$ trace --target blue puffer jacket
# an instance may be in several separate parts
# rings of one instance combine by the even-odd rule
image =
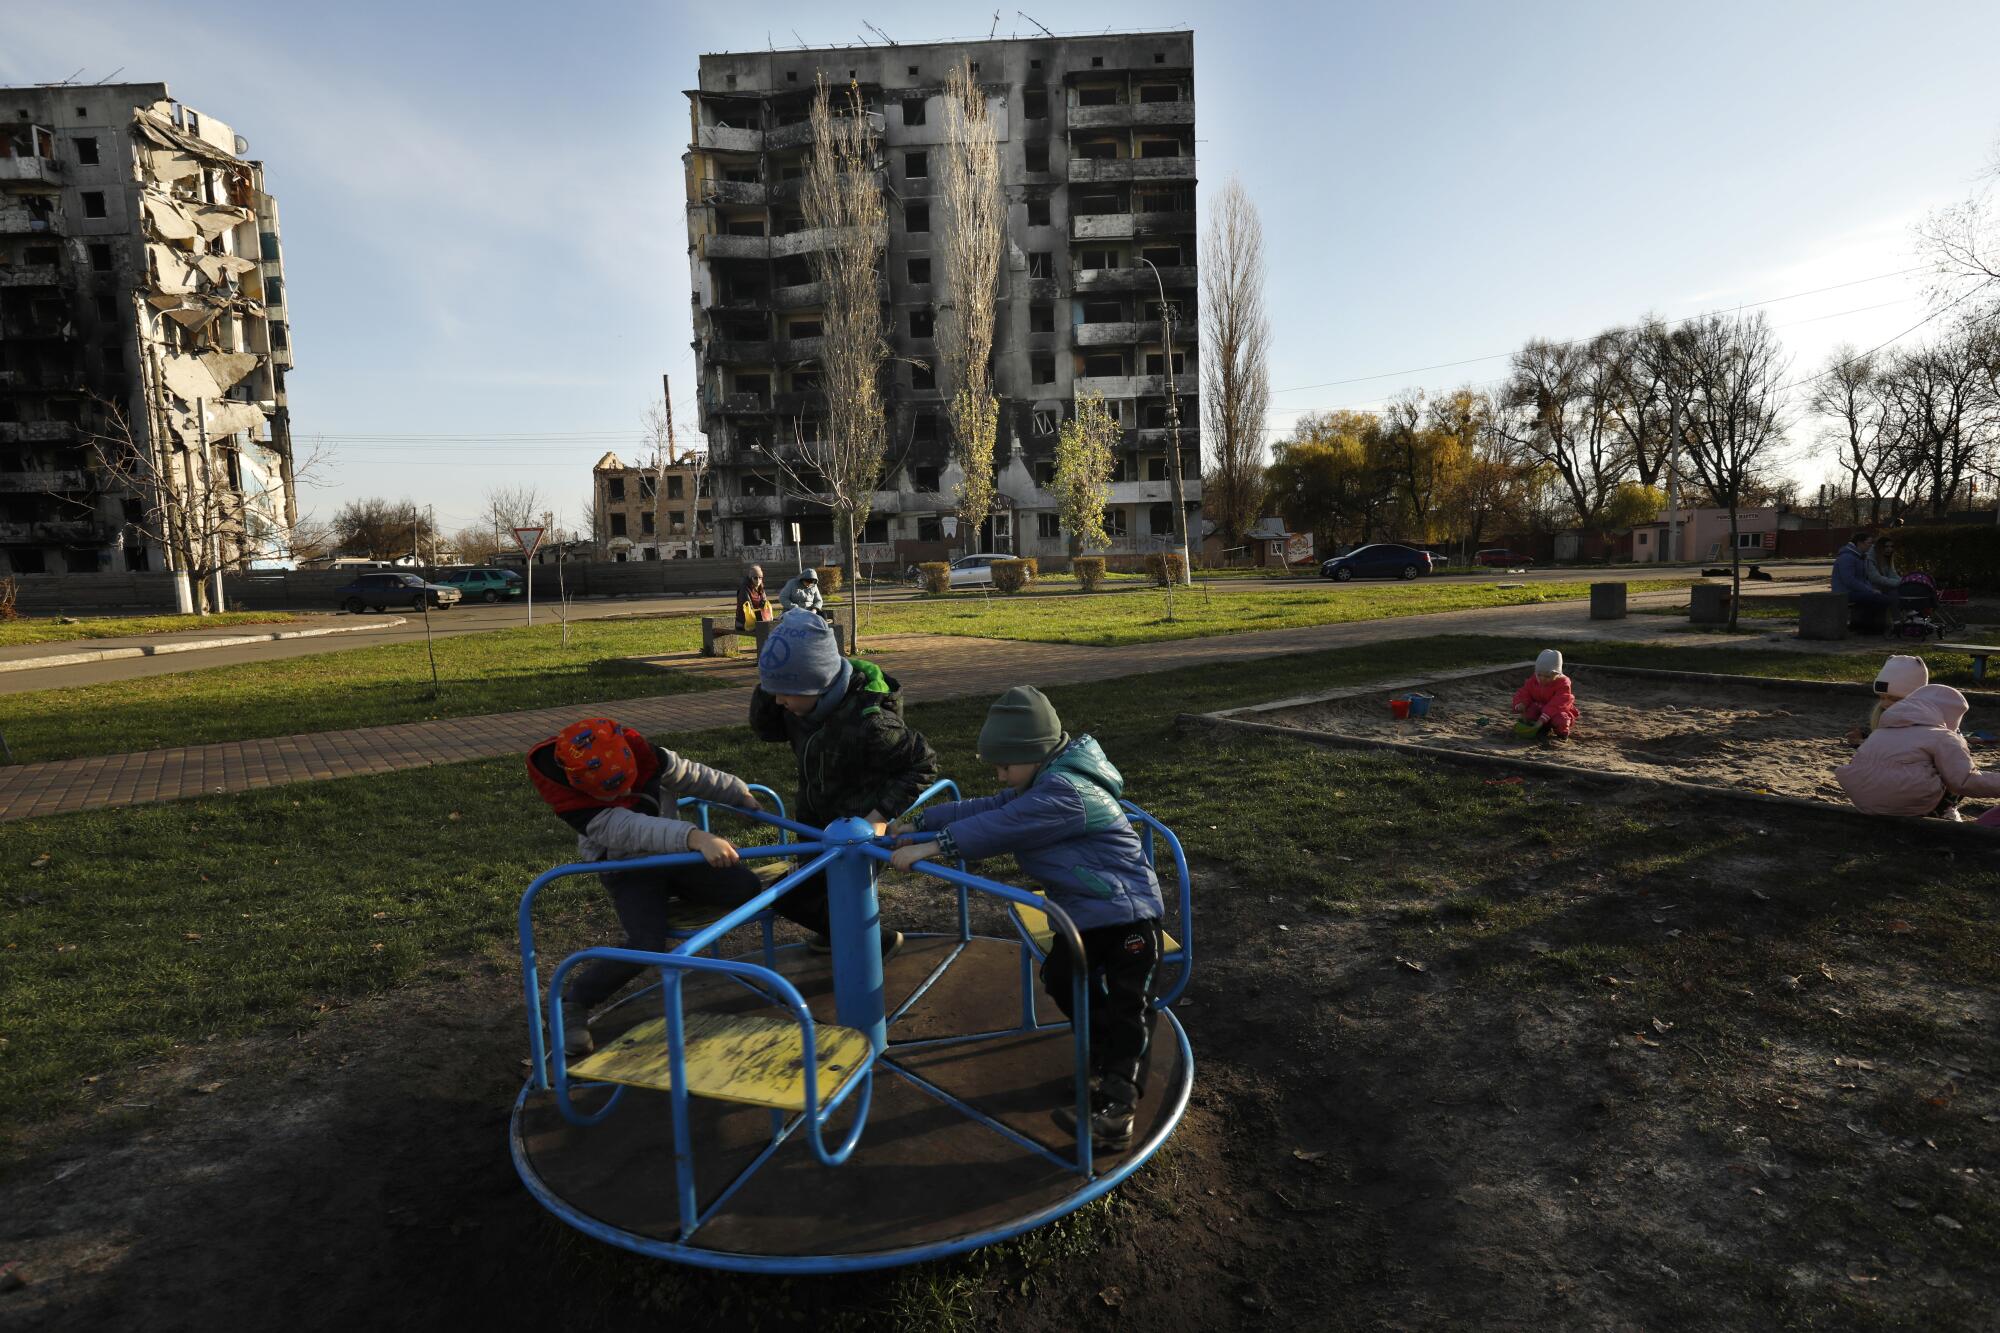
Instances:
[[[1831,590],[1847,594],[1852,602],[1878,602],[1890,600],[1867,576],[1866,555],[1850,542],[1836,554],[1831,580]]]
[[[936,832],[947,857],[979,860],[1011,851],[1021,867],[1082,930],[1159,919],[1164,914],[1161,888],[1138,835],[1119,803],[1124,781],[1093,737],[1076,738],[1041,770],[1027,789],[932,807],[921,812],[921,829]]]

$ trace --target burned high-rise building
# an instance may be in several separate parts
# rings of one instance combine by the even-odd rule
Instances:
[[[297,514],[284,378],[291,364],[276,203],[264,188],[263,166],[230,126],[173,100],[164,83],[0,88],[0,573],[77,573],[178,569],[193,542],[203,547],[197,568],[234,567],[282,555]]]
[[[949,68],[964,58],[995,109],[1006,217],[992,366],[1001,409],[995,452],[999,499],[976,548],[1035,556],[1067,553],[1054,499],[1041,488],[1052,476],[1057,429],[1078,393],[1099,393],[1124,427],[1106,514],[1114,554],[1162,550],[1172,529],[1169,390],[1178,397],[1180,454],[1191,532],[1200,500],[1193,36],[1179,32],[706,55],[701,59],[686,166],[694,335],[721,553],[782,559],[795,521],[808,547],[835,540],[827,508],[799,492],[768,452],[817,429],[823,298],[812,255],[828,238],[807,228],[799,199],[812,139],[810,113],[818,78],[840,91],[858,88],[877,142],[889,217],[882,292],[889,336],[887,466],[864,539],[876,559],[895,541],[938,541],[959,477],[935,372],[933,244],[943,220],[931,208],[943,137],[942,91]],[[1173,321],[1171,350],[1162,339],[1161,288]]]

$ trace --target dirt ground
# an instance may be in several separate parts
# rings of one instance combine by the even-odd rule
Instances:
[[[692,1326],[1065,1330],[1078,1328],[1633,1329],[1852,1328],[1990,1329],[2000,1279],[1956,1242],[1989,1220],[2000,1147],[1995,996],[1957,991],[1867,940],[1813,968],[1785,959],[1781,946],[1809,911],[1753,890],[1786,874],[1776,855],[1667,891],[1576,860],[1555,881],[1533,867],[1496,866],[1474,890],[1502,906],[1491,930],[1447,949],[1434,901],[1323,911],[1197,866],[1201,963],[1181,1012],[1197,1054],[1195,1101],[1170,1148],[1093,1214],[1029,1247],[889,1276],[785,1282],[712,1276],[619,1255],[569,1232],[533,1205],[508,1163],[506,1117],[524,1069],[514,966],[501,954],[442,963],[418,985],[334,1012],[297,1034],[205,1047],[99,1088],[99,1114],[37,1129],[0,1182],[0,1259],[24,1285],[0,1292],[0,1323],[12,1329],[285,1327],[290,1329],[578,1326],[652,1329],[676,1314]],[[1689,1031],[1688,996],[1723,984],[1786,1012],[1836,1014],[1779,1041]],[[1594,976],[1588,942],[1666,940],[1686,932],[1732,952],[1717,975],[1681,976],[1673,965]],[[921,926],[936,896],[891,886],[884,913]],[[1694,801],[1680,815],[1706,831],[1744,816]],[[1551,912],[1510,928],[1503,913],[1531,902]],[[1650,798],[1614,793],[1603,798],[1658,814]],[[1551,800],[1586,790],[1554,783]]]
[[[1832,773],[1853,755],[1845,733],[1866,720],[1872,704],[1866,696],[1721,684],[1682,685],[1582,668],[1573,671],[1580,719],[1568,740],[1524,740],[1514,735],[1510,699],[1530,673],[1526,668],[1446,680],[1416,691],[1435,695],[1426,717],[1397,720],[1391,716],[1387,701],[1411,690],[1379,691],[1342,700],[1252,715],[1255,721],[1371,739],[1403,740],[1461,750],[1548,759],[1592,771],[1658,777],[1842,803],[1846,799]],[[1965,724],[1969,730],[1983,723],[1977,706]]]

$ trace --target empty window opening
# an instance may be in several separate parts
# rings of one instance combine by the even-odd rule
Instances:
[[[1051,252],[1040,251],[1028,253],[1029,277],[1045,279],[1053,277],[1053,269]]]
[[[786,81],[789,83],[796,83],[798,79],[796,71],[786,71]]]
[[[1122,508],[1107,508],[1103,513],[1104,527],[1107,535],[1114,540],[1124,540],[1128,534],[1128,511]]]
[[[1048,99],[1046,87],[1037,85],[1025,88],[1023,95],[1023,115],[1025,119],[1034,120],[1045,119],[1048,114]]]
[[[1079,267],[1084,270],[1102,270],[1117,269],[1119,265],[1119,256],[1115,251],[1100,249],[1086,249],[1079,252]]]
[[[908,271],[909,281],[914,284],[928,284],[931,280],[931,260],[927,257],[912,257],[908,262]]]
[[[1050,201],[1046,198],[1032,198],[1026,201],[1027,221],[1030,227],[1045,227],[1051,225],[1051,210]]]
[[[1095,68],[1101,68],[1104,64],[1104,57],[1100,55],[1091,57],[1091,66]]]
[[[934,336],[934,312],[927,308],[912,310],[909,319],[910,335],[915,338],[930,338]]]
[[[1051,302],[1037,302],[1030,305],[1029,316],[1029,331],[1033,333],[1048,334],[1054,332],[1054,308]]]
[[[98,141],[95,137],[79,137],[74,140],[77,162],[81,165],[97,165],[100,161]]]
[[[926,98],[906,98],[902,102],[902,117],[904,126],[916,126],[925,124],[926,106]]]
[[[938,419],[935,413],[921,412],[914,415],[912,422],[912,441],[919,443],[935,443],[938,439]],[[932,469],[933,478],[936,470]]]
[[[911,152],[905,154],[905,176],[912,179],[919,179],[926,178],[928,169],[927,154],[923,152]]]
[[[934,367],[924,363],[917,363],[912,366],[912,388],[919,391],[927,391],[936,389],[936,376]]]
[[[607,486],[608,499],[613,502],[622,502],[625,498],[625,480],[621,477],[613,477],[608,479]]]
[[[654,514],[650,511],[644,511],[641,515],[641,531],[643,535],[652,535],[655,531],[655,525]]]
[[[1119,156],[1119,145],[1116,141],[1101,140],[1080,144],[1076,151],[1078,157],[1088,160],[1117,160]]]
[[[1037,514],[1039,540],[1047,541],[1056,540],[1061,538],[1060,517],[1057,513],[1041,512]],[[1049,468],[1050,476],[1037,476],[1037,484],[1046,485],[1053,481],[1053,469],[1051,464]]]
[[[1114,301],[1092,301],[1083,303],[1082,312],[1082,322],[1086,324],[1099,324],[1125,322],[1125,312],[1121,303]]]
[[[1146,357],[1146,373],[1152,376],[1165,375],[1165,357],[1159,353],[1148,353]],[[1173,373],[1178,377],[1185,374],[1185,353],[1176,352],[1173,357]]]
[[[911,77],[919,77],[919,67],[915,65],[907,66],[907,74]]]
[[[113,254],[110,244],[99,243],[88,246],[92,270],[100,272],[110,272],[113,267]]]
[[[106,194],[101,191],[84,191],[81,196],[84,217],[89,218],[103,218],[107,217]]]
[[[1140,89],[1140,103],[1173,103],[1181,100],[1179,87],[1174,85],[1145,85]]]
[[[96,294],[95,303],[97,314],[100,319],[108,320],[115,319],[117,313],[116,298],[111,292],[105,291]]]
[[[765,222],[761,219],[732,219],[727,224],[727,234],[734,236],[761,237],[765,235]]]
[[[1106,106],[1118,104],[1118,91],[1111,87],[1084,87],[1077,90],[1077,105],[1083,107]]]
[[[610,518],[612,536],[619,537],[627,535],[627,516],[621,513],[613,513]]]
[[[1153,59],[1155,64],[1165,64],[1166,60],[1165,53],[1155,53]]]
[[[821,319],[795,319],[789,324],[788,331],[790,337],[794,339],[814,338],[823,336],[823,325]]]
[[[907,232],[916,233],[929,232],[930,214],[928,205],[912,204],[905,207],[905,228]]]
[[[918,492],[935,493],[939,491],[940,483],[940,469],[935,466],[917,466],[910,469],[912,488]]]
[[[1034,173],[1041,173],[1049,171],[1049,146],[1046,140],[1037,140],[1026,144],[1024,148],[1025,170]]]
[[[1090,377],[1119,377],[1125,375],[1125,365],[1122,355],[1114,354],[1097,354],[1084,357],[1083,373]]]
[[[1096,216],[1123,212],[1118,195],[1109,193],[1077,195],[1072,202],[1072,211],[1081,216]]]
[[[1031,381],[1035,384],[1053,384],[1055,380],[1055,357],[1051,354],[1036,354],[1030,357],[1031,369]]]
[[[1146,247],[1141,250],[1141,257],[1157,266],[1166,267],[1178,266],[1181,262],[1181,250],[1177,247]]]
[[[1155,504],[1150,507],[1149,518],[1149,532],[1156,535],[1171,533],[1173,527],[1172,510],[1171,504]]]
[[[1140,145],[1140,158],[1175,158],[1181,156],[1181,146],[1178,140],[1145,140]]]

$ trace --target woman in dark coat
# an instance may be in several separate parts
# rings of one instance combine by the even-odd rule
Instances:
[[[760,565],[752,565],[747,570],[739,586],[736,598],[736,628],[739,633],[752,632],[754,622],[772,620],[770,600],[764,585],[764,573]]]

